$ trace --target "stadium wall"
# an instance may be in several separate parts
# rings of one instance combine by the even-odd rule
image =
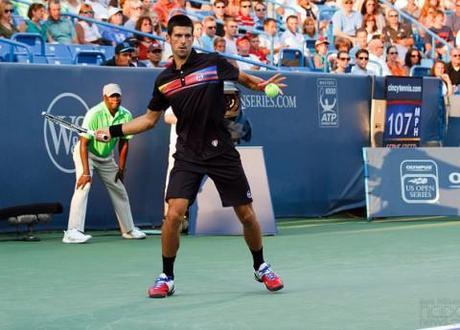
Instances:
[[[275,217],[308,216],[322,216],[342,210],[365,205],[361,147],[369,146],[369,114],[372,95],[379,95],[382,85],[368,77],[286,72],[288,86],[282,95],[272,99],[241,87],[241,104],[253,126],[252,140],[244,145],[263,145]],[[78,139],[76,135],[46,124],[40,114],[46,111],[80,124],[86,111],[102,100],[102,86],[110,81],[121,85],[123,93],[123,104],[136,116],[145,112],[156,76],[161,71],[150,69],[129,69],[83,66],[57,66],[39,65],[0,64],[0,114],[2,112],[0,149],[2,153],[2,169],[0,173],[0,208],[21,204],[60,201],[64,207],[64,214],[56,216],[46,228],[65,228],[72,194],[75,182],[71,153],[73,145]],[[164,182],[169,140],[169,127],[161,121],[155,129],[135,137],[131,142],[125,182],[130,196],[134,218],[137,225],[159,225],[162,219]],[[87,228],[115,228],[116,222],[108,196],[97,179],[90,195],[87,218]],[[433,79],[424,79],[424,103],[422,117],[431,118],[422,134],[431,137],[439,131],[439,123],[431,120],[436,117],[439,88],[425,88],[425,83],[434,87]],[[0,223],[0,231],[7,228],[6,223]],[[268,76],[267,72],[257,72],[261,76]]]

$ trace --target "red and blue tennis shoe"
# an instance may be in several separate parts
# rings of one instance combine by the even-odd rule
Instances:
[[[263,282],[268,290],[274,292],[272,291],[277,291],[283,289],[284,285],[280,277],[272,270],[270,265],[265,263],[264,263],[259,267],[258,271],[254,272],[255,279],[259,282]]]
[[[150,298],[164,298],[173,294],[174,294],[175,290],[174,281],[165,274],[163,273],[157,277],[154,284],[148,289],[148,294]]]

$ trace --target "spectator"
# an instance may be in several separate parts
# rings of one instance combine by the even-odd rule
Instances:
[[[396,44],[401,51],[404,51],[404,56],[408,48],[413,46],[414,42],[412,30],[410,25],[403,24],[398,21],[399,15],[397,11],[391,8],[387,13],[387,24],[384,28],[382,32],[385,42],[394,45]]]
[[[281,36],[281,44],[286,48],[297,49],[303,52],[305,51],[305,42],[304,38],[302,34],[298,32],[298,16],[292,15],[287,17],[286,22],[286,30]]]
[[[216,23],[215,18],[211,16],[208,16],[203,19],[203,23],[204,33],[202,34],[201,41],[204,49],[209,51],[213,51],[213,41],[216,35]]]
[[[434,23],[435,13],[437,9],[436,7],[429,6],[430,1],[425,1],[420,15],[419,22],[428,29],[432,27]],[[423,29],[419,29],[419,32],[418,30],[420,36],[423,37],[425,36],[425,30]]]
[[[455,3],[455,10],[451,15],[447,15],[446,22],[446,26],[447,26],[453,31],[454,35],[457,35],[460,30],[460,0],[456,0]]]
[[[216,37],[213,42],[214,50],[214,51],[222,54],[226,52],[226,40],[225,38],[216,36]]]
[[[222,37],[223,37],[225,33],[223,24],[219,22],[217,22],[217,20],[226,21],[224,20],[228,17],[225,13],[226,7],[226,1],[224,0],[215,0],[212,6],[213,15],[216,20],[216,35]]]
[[[203,46],[201,37],[202,37],[203,26],[201,22],[199,21],[194,21],[193,23],[194,27],[193,34],[194,38],[193,45],[191,46],[195,47],[204,48]]]
[[[258,35],[256,34],[249,34],[248,37],[250,44],[250,48],[249,53],[254,55],[258,57],[258,58],[261,62],[266,63],[267,61],[266,55],[264,51],[260,48],[260,40]]]
[[[139,51],[140,41],[135,37],[130,37],[125,40],[125,41],[129,43],[134,50],[131,55],[131,58],[130,63],[135,67],[146,67],[146,66],[143,61],[139,60]]]
[[[48,7],[49,15],[48,19],[45,24],[47,28],[48,33],[51,40],[52,41],[62,44],[69,44],[76,43],[76,34],[75,29],[71,21],[65,18],[61,18],[61,6],[59,0],[50,0]]]
[[[102,65],[106,66],[129,67],[134,67],[134,64],[132,64],[132,56],[135,51],[135,50],[129,42],[122,42],[115,47],[115,56],[111,59],[107,61]]]
[[[390,71],[393,76],[406,76],[407,74],[406,70],[405,69],[400,60],[398,50],[395,46],[390,46],[389,48],[388,46],[386,53],[386,57],[387,65]]]
[[[104,27],[101,26],[100,31],[101,29],[102,38],[110,42],[114,46],[119,43],[123,41],[131,35],[131,33],[114,28]],[[118,8],[114,7],[110,7],[108,11],[108,23],[118,26],[122,26],[123,17],[122,10]]]
[[[236,38],[238,30],[238,25],[235,19],[231,17],[227,17],[225,21],[224,27],[225,35],[224,37],[226,41],[226,53],[229,54],[235,55],[238,53],[236,43]]]
[[[432,76],[440,78],[443,84],[442,85],[442,92],[443,96],[450,96],[454,93],[454,89],[453,85],[449,76],[446,72],[447,72],[447,67],[445,63],[441,60],[435,60],[431,70]]]
[[[106,19],[108,16],[108,8],[105,2],[97,0],[86,0],[85,3],[91,6],[94,13],[94,18],[98,20]]]
[[[356,52],[355,59],[355,64],[351,70],[351,74],[358,75],[375,75],[375,72],[367,68],[369,61],[369,52],[365,49],[361,49]]]
[[[267,18],[267,6],[261,1],[257,1],[254,6],[255,18],[255,23],[254,28],[263,32],[265,19]]]
[[[306,18],[312,18],[316,21],[318,17],[319,11],[318,7],[309,0],[297,0],[297,4],[293,7],[297,9],[298,15],[298,17],[301,22],[305,21]]]
[[[77,42],[80,44],[103,44],[102,36],[96,24],[88,21],[83,20],[79,20],[75,25],[75,29],[77,37]],[[91,5],[85,3],[80,6],[79,16],[93,18],[94,14]]]
[[[164,67],[161,64],[163,49],[163,48],[160,42],[154,39],[148,49],[148,61],[145,63],[147,67]]]
[[[448,65],[446,71],[449,76],[451,81],[454,86],[458,86],[460,83],[460,50],[457,46],[456,48],[452,48],[450,52],[450,57],[451,61]]]
[[[336,38],[334,44],[335,47],[337,51],[344,51],[348,53],[349,53],[352,47],[352,44],[349,39],[345,38]]]
[[[381,31],[379,31],[377,25],[376,21],[375,16],[371,15],[365,15],[363,19],[363,23],[362,28],[364,28],[367,32],[367,40],[368,42],[372,40],[375,36],[379,36],[381,35]]]
[[[151,44],[153,43],[154,39],[144,36],[136,35],[138,42],[138,59],[143,61],[148,59],[148,50]],[[148,16],[141,16],[136,23],[135,29],[144,33],[153,34],[153,30],[152,19]]]
[[[302,31],[305,37],[305,40],[317,40],[319,36],[318,32],[316,28],[317,24],[314,18],[312,17],[306,17],[303,23],[303,26]]]
[[[276,20],[271,18],[267,18],[264,23],[264,33],[259,36],[260,43],[260,47],[266,55],[271,54],[270,58],[272,62],[277,62],[278,54],[281,48],[281,41],[277,33],[278,29]],[[272,53],[273,50],[273,55]]]
[[[6,0],[2,1],[4,2],[0,1],[0,37],[3,37],[8,39],[15,33],[19,32],[19,30],[12,20],[12,15],[14,10],[13,8],[13,4],[9,1],[4,1]]]
[[[235,19],[240,27],[252,27],[256,24],[255,23],[252,13],[252,9],[251,2],[250,0],[241,0],[240,3],[240,9],[239,13],[235,18]]]
[[[342,8],[334,13],[332,20],[334,30],[333,31],[334,36],[337,37],[347,38],[354,43],[355,39],[356,31],[362,24],[362,16],[360,13],[353,10],[353,0],[344,0],[342,3]]]
[[[158,18],[163,29],[166,29],[168,20],[170,15],[170,11],[173,9],[178,7],[176,3],[174,1],[168,0],[158,0],[153,6],[152,10],[155,12]]]
[[[367,49],[367,45],[368,41],[367,36],[367,30],[363,28],[361,28],[357,30],[356,35],[356,39],[355,46],[351,49],[349,53],[353,60],[353,57],[356,58],[356,53],[361,49]]]
[[[132,0],[128,2],[130,7],[129,14],[129,19],[124,23],[124,27],[131,29],[135,29],[136,24],[139,19],[141,16],[143,8],[142,6],[142,2],[138,0]]]
[[[152,8],[152,0],[142,0],[142,11],[141,16],[150,16],[153,18],[152,16],[154,16],[158,19],[156,15],[156,13],[151,12]],[[158,21],[159,23],[159,20]]]
[[[323,37],[320,37],[315,43],[315,53],[313,57],[313,64],[315,69],[327,72],[329,71],[329,63],[327,57],[328,47],[329,43],[327,39]]]
[[[369,62],[368,68],[375,72],[378,75],[386,76],[391,74],[386,63],[384,53],[384,46],[383,42],[379,39],[374,39],[369,42],[368,46],[369,56],[370,64]]]
[[[40,3],[32,3],[29,8],[27,14],[30,19],[25,21],[25,32],[30,33],[36,33],[40,34],[44,41],[47,42],[48,38],[47,27],[42,22],[44,18],[45,14],[45,6]]]
[[[454,36],[452,30],[444,24],[445,16],[444,12],[440,10],[435,10],[435,17],[433,25],[430,30],[446,42],[452,47],[454,46]],[[432,38],[430,34],[426,34],[424,38],[425,48],[426,53],[429,54],[433,50],[433,54],[431,54],[434,59],[440,58],[448,52],[448,47],[441,42],[437,40],[435,42],[435,49],[432,49]]]
[[[249,60],[255,61],[259,61],[258,57],[249,53],[250,45],[249,39],[245,36],[238,39],[237,42],[238,55],[244,58],[251,59]],[[259,67],[256,66],[252,64],[240,61],[237,61],[239,69],[242,70],[259,70]]]
[[[378,1],[376,0],[365,0],[362,4],[360,12],[363,17],[367,15],[372,15],[375,17],[377,29],[381,32],[385,25],[385,19],[381,12]]]
[[[418,6],[416,2],[416,0],[406,0],[407,2],[406,6],[401,9],[403,11],[412,16],[414,18],[418,20],[421,14],[421,10]]]
[[[406,54],[404,62],[405,66],[406,74],[409,77],[411,68],[415,65],[420,65],[421,63],[422,55],[420,51],[416,48],[410,47],[412,48],[409,48]]]
[[[331,72],[336,74],[338,73],[343,74],[344,74],[347,72],[348,66],[350,62],[350,57],[348,53],[344,51],[339,51],[337,55],[337,66],[335,70]]]
[[[63,11],[64,12],[73,14],[78,15],[80,7],[83,1],[77,0],[63,0],[61,3],[61,7]]]
[[[235,17],[239,14],[240,4],[240,0],[228,0],[227,6],[226,9],[226,14],[229,16]]]

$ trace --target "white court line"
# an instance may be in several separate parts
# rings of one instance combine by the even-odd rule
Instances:
[[[435,327],[419,329],[417,330],[459,330],[460,328],[460,324],[454,324],[450,325],[447,325]]]

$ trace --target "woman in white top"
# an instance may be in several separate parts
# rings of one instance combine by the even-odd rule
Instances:
[[[75,25],[76,35],[77,33],[77,39],[79,44],[101,44],[102,40],[101,35],[97,26],[97,25],[89,21],[79,20]],[[79,15],[83,17],[93,18],[94,14],[91,5],[87,4],[82,4],[80,8]]]

